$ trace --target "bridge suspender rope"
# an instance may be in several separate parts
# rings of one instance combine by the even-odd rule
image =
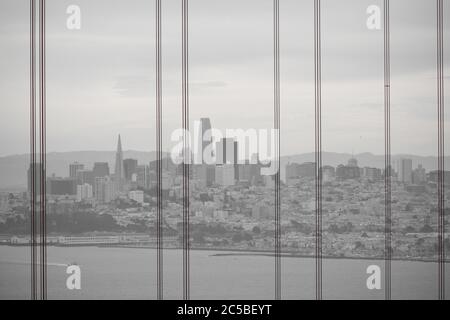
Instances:
[[[46,181],[45,177],[46,171],[46,76],[45,29],[45,0],[38,1],[38,6],[36,11],[36,0],[30,0],[30,185],[31,237],[31,299],[35,300],[39,299],[43,300],[47,300],[47,245],[46,222]],[[36,30],[38,33],[38,55],[36,53]],[[36,143],[39,135],[39,148],[38,153]],[[36,29],[36,14],[38,14],[38,28]],[[38,56],[38,73],[36,71],[36,62]],[[37,214],[37,204],[39,201],[39,214]],[[39,151],[39,163],[36,162]],[[38,76],[38,85],[36,82],[36,76]],[[39,242],[36,240],[39,233]],[[39,133],[36,131],[39,126]],[[36,109],[38,104],[39,110]],[[38,246],[40,250],[38,254]],[[37,95],[37,88],[39,91]]]
[[[276,133],[275,159],[277,170],[275,176],[275,300],[281,300],[281,235],[280,224],[281,220],[280,203],[280,126],[280,62],[279,51],[280,53],[279,44],[279,0],[274,0],[274,58],[274,126]]]
[[[322,300],[322,175],[321,171],[322,163],[321,112],[321,20],[320,0],[314,0],[314,44],[315,86],[315,172],[315,222],[316,226],[315,237],[316,243],[315,247],[316,277],[316,300]]]
[[[189,300],[190,296],[190,283],[189,240],[189,189],[190,167],[189,163],[190,153],[189,138],[186,133],[189,131],[189,96],[188,73],[188,0],[182,0],[182,115],[183,137],[183,209],[183,300]]]
[[[439,280],[438,289],[438,298],[441,300],[445,300],[445,221],[444,211],[445,205],[444,174],[445,167],[444,162],[445,149],[444,144],[444,123],[445,119],[444,96],[444,61],[443,38],[443,0],[437,0],[437,86],[438,138],[438,222],[438,282]]]
[[[46,137],[46,72],[45,27],[45,8],[46,10],[45,0],[40,0],[39,17],[39,31],[40,35],[39,44],[39,78],[40,118],[40,163],[41,161],[40,172],[40,231],[41,253],[40,257],[41,273],[41,300],[47,300],[47,259],[46,208]]]
[[[162,79],[161,56],[161,0],[156,0],[156,138],[157,160],[157,229],[157,300],[163,300],[163,236],[162,223],[163,219],[162,204]]]
[[[389,0],[384,0],[384,120],[385,132],[384,136],[385,140],[385,172],[384,176],[385,182],[385,300],[391,300],[391,267],[392,251],[391,244],[392,240],[391,221],[391,168],[391,141],[390,132],[391,128],[390,119],[390,33]]]
[[[36,105],[36,67],[35,63],[36,59],[35,32],[36,5],[35,0],[30,0],[30,169],[30,200],[31,222],[31,299],[36,300],[38,296],[37,291],[37,282],[38,278],[37,273],[37,247],[36,236],[37,232],[36,227],[36,190],[35,186],[36,182]]]

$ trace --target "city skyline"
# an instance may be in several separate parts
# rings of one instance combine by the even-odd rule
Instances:
[[[147,151],[122,150],[122,133],[115,133],[116,145],[115,151],[91,151],[51,152],[47,152],[48,161],[47,166],[48,175],[65,176],[66,168],[61,167],[62,162],[70,162],[70,166],[75,166],[71,170],[78,168],[84,177],[82,181],[89,180],[93,170],[88,170],[85,165],[92,165],[102,172],[102,175],[109,175],[111,167],[116,172],[118,163],[123,163],[121,176],[126,174],[126,166],[137,167],[137,161],[141,162],[143,157],[149,161],[156,158],[156,151]],[[193,132],[191,148],[200,148],[192,160],[197,164],[202,163],[203,159],[197,156],[210,144],[214,154],[219,147],[218,157],[226,157],[222,160],[245,162],[253,159],[254,155],[249,154],[250,148],[245,146],[251,140],[244,139],[245,152],[243,157],[240,143],[243,137],[229,136],[227,131],[221,135],[215,136],[214,140],[209,135],[204,135],[208,129],[216,130],[210,118],[203,117],[196,123],[201,125]],[[361,162],[363,167],[384,168],[384,154],[376,155],[368,152],[358,153],[338,153],[328,152],[322,150],[323,165],[331,165],[336,167],[340,164],[345,164],[349,158],[354,157]],[[26,183],[22,176],[23,169],[17,167],[16,171],[10,169],[6,171],[4,169],[11,166],[9,159],[22,158],[19,162],[30,161],[28,154],[0,158],[0,172],[4,178],[0,183],[0,188],[23,188]],[[400,158],[411,158],[416,168],[420,164],[428,171],[437,169],[437,157],[433,156],[424,157],[407,154],[392,154],[392,164],[395,169]],[[291,155],[281,155],[281,179],[286,182],[286,164],[290,162],[300,163],[313,161],[314,152]],[[450,168],[450,158],[448,155],[445,159],[445,168]],[[163,149],[163,157],[169,157],[174,156],[170,152]],[[115,179],[117,189],[121,189],[120,180]],[[237,166],[235,168],[235,179],[239,175]],[[226,152],[225,147],[232,148],[231,152]],[[94,157],[96,153],[103,155],[99,158]],[[111,153],[111,157],[105,158],[106,153]],[[55,157],[59,159],[56,163],[51,159]],[[129,141],[125,136],[125,147]],[[201,140],[201,135],[205,136],[205,141]],[[126,165],[124,160],[132,161]],[[91,160],[81,161],[86,157]],[[75,154],[80,154],[79,159]],[[118,156],[123,161],[118,161]],[[139,170],[146,170],[144,167]],[[136,157],[136,159],[128,159]]]
[[[121,137],[118,133],[117,147],[115,152],[114,171],[111,175],[107,163],[95,162],[91,171],[82,163],[77,160],[68,165],[68,175],[57,176],[53,173],[45,176],[49,183],[50,194],[55,190],[59,195],[58,187],[52,187],[52,183],[57,183],[65,190],[72,190],[71,193],[84,193],[85,189],[79,191],[77,186],[89,184],[94,190],[98,190],[97,181],[102,184],[110,183],[111,200],[118,194],[124,191],[125,183],[137,182],[137,186],[146,189],[151,188],[154,182],[150,182],[151,174],[155,175],[156,168],[153,164],[158,160],[153,160],[146,164],[139,163],[138,159],[128,158],[124,159]],[[264,176],[261,170],[263,166],[259,160],[238,162],[238,141],[231,137],[222,137],[215,144],[208,134],[206,141],[216,148],[212,151],[217,154],[216,162],[211,165],[202,161],[190,165],[194,168],[192,179],[204,179],[204,186],[218,185],[233,186],[242,180],[249,181],[249,177],[260,177]],[[383,168],[367,166],[359,166],[357,155],[352,154],[346,163],[341,163],[335,166],[324,164],[322,166],[324,182],[334,178],[343,180],[364,178],[374,181],[381,181],[384,174]],[[400,157],[392,161],[393,177],[400,182],[407,184],[421,184],[430,179],[434,182],[437,170],[426,170],[420,162],[413,168],[413,160],[405,157]],[[308,162],[290,161],[290,157],[281,169],[283,182],[287,184],[299,178],[315,178],[315,162]],[[199,137],[194,137],[198,142],[198,151],[202,154],[208,145],[201,137],[205,136],[206,131],[211,129],[211,123],[209,118],[202,118],[201,123],[206,125],[207,129],[203,128],[198,132]],[[165,154],[162,159],[173,167],[178,167],[175,160],[170,158],[170,154]],[[28,192],[30,192],[30,169],[28,169]],[[99,175],[97,171],[101,165],[106,166]],[[260,159],[258,153],[252,155],[252,158]],[[170,172],[168,166],[164,166],[163,171]],[[181,173],[175,168],[175,176]],[[258,167],[252,170],[250,166]],[[264,177],[261,181],[266,184]],[[445,180],[449,179],[445,173]],[[62,186],[65,181],[68,185]],[[90,191],[91,196],[96,194]],[[137,171],[141,168],[145,171]],[[39,161],[35,164],[40,166]],[[246,165],[250,169],[245,169]]]

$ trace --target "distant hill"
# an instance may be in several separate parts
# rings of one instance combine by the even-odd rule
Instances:
[[[69,164],[77,161],[84,164],[87,169],[92,168],[94,162],[108,162],[112,173],[114,171],[115,151],[75,151],[73,152],[53,152],[47,154],[47,175],[68,176],[69,172]],[[29,155],[27,154],[0,157],[0,189],[19,190],[25,190],[27,182],[27,170],[29,166]],[[394,168],[397,160],[401,158],[409,158],[413,160],[413,169],[420,163],[427,171],[437,169],[437,157],[427,157],[411,155],[393,155],[392,160]],[[361,153],[353,156],[358,160],[359,166],[364,167],[366,166],[384,168],[384,155],[374,155],[370,153]],[[324,165],[336,166],[340,164],[345,164],[353,155],[345,153],[323,152],[322,157]],[[281,177],[284,178],[284,167],[289,162],[295,162],[299,163],[308,162],[314,162],[314,152],[287,156],[281,157]],[[129,158],[137,159],[139,164],[147,164],[156,158],[156,151],[147,152],[143,151],[128,150],[124,152],[124,159]],[[445,162],[446,168],[450,168],[450,157],[446,157]]]

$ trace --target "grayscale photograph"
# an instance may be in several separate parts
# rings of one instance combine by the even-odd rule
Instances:
[[[180,319],[237,317],[267,319],[277,314],[277,300],[449,300],[450,291],[450,2],[446,0],[0,0],[0,300],[176,300],[172,314]],[[201,300],[203,304],[188,304],[188,300]],[[231,301],[220,304],[206,301]],[[254,301],[243,305],[240,300]]]

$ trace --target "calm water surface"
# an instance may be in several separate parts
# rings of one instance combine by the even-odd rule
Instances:
[[[48,299],[156,299],[156,250],[151,249],[78,247],[48,247]],[[274,299],[274,258],[269,256],[243,255],[217,256],[220,252],[191,250],[191,299]],[[366,268],[372,264],[378,264],[383,271],[384,262],[375,260],[323,259],[323,294],[325,299],[384,299],[384,290],[368,290],[366,286]],[[392,297],[398,299],[436,299],[438,290],[437,285],[437,263],[394,261],[392,265]],[[0,246],[0,299],[30,299],[30,268],[29,263],[30,247],[20,247]],[[303,258],[282,258],[282,299],[315,299],[315,259]],[[182,287],[182,250],[164,250],[164,299],[181,299]],[[67,290],[66,285],[66,264],[76,262],[81,268],[81,290]],[[447,292],[450,292],[450,265],[446,264]]]

